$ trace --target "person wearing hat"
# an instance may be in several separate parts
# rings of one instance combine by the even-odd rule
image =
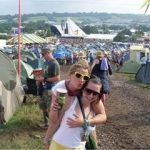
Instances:
[[[48,125],[48,114],[50,106],[51,101],[50,94],[51,89],[60,79],[60,66],[56,59],[54,58],[52,54],[52,50],[49,48],[45,48],[43,49],[42,50],[42,56],[45,60],[43,70],[44,70],[44,74],[40,76],[37,76],[36,79],[38,85],[43,85],[41,86],[40,87],[40,91],[42,91],[40,97],[41,95],[40,103],[39,105],[43,112],[44,122],[44,126],[47,127]]]
[[[78,62],[82,61],[86,61],[84,62],[88,64],[88,61],[86,59],[86,54],[82,51],[81,50],[78,54]]]
[[[100,78],[103,88],[103,102],[105,102],[106,98],[106,97],[110,92],[110,88],[108,80],[109,66],[109,64],[107,58],[105,57],[103,52],[102,51],[98,51],[97,54],[97,56],[93,63],[91,67],[91,75],[94,75]]]

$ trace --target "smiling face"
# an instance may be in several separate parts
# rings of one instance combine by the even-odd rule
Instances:
[[[89,104],[94,101],[99,99],[99,97],[102,85],[97,83],[95,83],[91,81],[89,81],[87,85],[83,90],[82,99],[83,97],[83,102]]]

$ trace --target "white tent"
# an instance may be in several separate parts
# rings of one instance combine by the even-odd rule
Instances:
[[[2,48],[6,47],[6,40],[4,39],[0,39],[0,49],[4,49]]]
[[[66,26],[66,30],[68,30],[68,32],[67,33],[63,33],[65,34],[61,36],[75,36],[84,37],[86,35],[84,31],[78,26],[76,25],[74,21],[73,21],[69,18],[68,18],[65,25]]]
[[[95,39],[106,40],[113,41],[114,37],[118,34],[88,34],[90,35],[86,35],[85,38],[86,39]]]
[[[67,20],[60,25],[53,25],[59,32],[60,33],[62,37],[83,37],[87,34],[76,24],[75,23],[75,22],[69,18]]]
[[[0,75],[0,107],[3,107],[4,109],[4,118],[7,122],[8,121],[15,111],[18,106],[22,103],[24,96],[24,91],[20,81],[18,77],[17,72],[15,66],[13,62],[7,55],[0,51],[0,64],[1,68]],[[0,116],[1,117],[2,117],[1,115]],[[1,121],[1,118],[0,119]]]

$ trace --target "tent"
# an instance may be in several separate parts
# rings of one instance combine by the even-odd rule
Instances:
[[[147,58],[145,59],[150,59],[150,52],[149,48],[143,46],[145,45],[141,44],[140,45],[138,44],[134,44],[136,45],[131,45],[130,48],[130,60],[135,61],[139,63],[141,62],[141,58],[144,56]]]
[[[33,75],[31,75],[33,71],[33,68],[28,64],[22,61],[21,62],[21,66],[22,70],[21,81],[22,84],[26,84],[26,78],[33,78]],[[14,65],[15,63],[16,68],[18,68],[18,60],[16,60],[18,59],[14,60]]]
[[[141,66],[137,73],[136,74],[135,78],[136,80],[146,84],[150,84],[150,62],[148,62],[144,65],[141,65]]]
[[[145,73],[144,69],[145,71],[144,67],[141,67],[141,60],[142,56],[145,56],[146,60],[149,60],[150,58],[150,50],[147,48],[143,46],[145,45],[140,44],[140,45],[138,44],[134,44],[136,45],[132,45],[130,48],[130,60],[126,62],[122,68],[121,68],[119,72],[128,73],[138,74],[137,77],[138,78],[139,78],[139,74],[140,74],[140,78],[142,78],[142,76],[145,76],[144,73],[145,75],[144,71]],[[138,79],[141,80],[143,79]],[[148,66],[147,64],[146,66]]]
[[[55,24],[52,25],[52,31],[62,36],[63,37],[84,37],[86,34],[74,21],[69,18],[67,20],[61,23],[61,25],[57,25]]]
[[[60,46],[59,44],[53,53],[53,56],[57,59],[63,59],[67,57],[70,57],[71,56],[71,52],[68,50],[67,50],[65,46],[60,44]]]
[[[128,61],[125,63],[124,62],[124,66],[119,70],[119,72],[124,73],[136,74],[140,67],[140,64],[139,63],[135,61],[130,60]]]
[[[25,50],[22,50],[21,53],[22,60],[25,62],[29,62],[35,59],[37,59],[37,57],[32,51],[28,50],[29,51]]]
[[[3,118],[7,121],[8,121],[15,111],[18,106],[22,103],[24,96],[24,91],[20,81],[18,77],[17,72],[15,66],[13,62],[7,55],[0,51],[0,64],[1,68],[0,77],[0,107],[3,108],[3,112],[0,111],[0,117],[5,117]],[[3,116],[2,115],[3,113]],[[1,118],[0,119],[1,121]]]
[[[34,34],[22,34],[21,40],[23,44],[27,44],[40,43],[46,43],[46,39],[42,38],[41,37]],[[7,40],[7,44],[14,44],[18,43],[18,36],[16,36],[12,38]]]
[[[12,60],[5,54],[1,51],[0,52],[0,61],[1,59],[0,63],[1,69],[0,75],[0,79],[3,83],[4,87],[8,90],[13,90],[15,88],[16,84],[16,79],[17,73],[14,65]]]
[[[98,39],[110,41],[113,41],[114,37],[116,37],[117,34],[89,34],[85,36],[85,39]]]

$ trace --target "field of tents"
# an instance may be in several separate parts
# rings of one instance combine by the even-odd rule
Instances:
[[[85,35],[81,29],[71,20],[67,20],[65,27],[68,32],[63,28],[60,31],[60,26],[55,26],[59,31],[62,35],[62,37],[53,39],[53,41],[49,42],[45,39],[33,34],[22,34],[21,41],[22,46],[21,53],[21,60],[22,61],[18,62],[18,40],[17,36],[10,38],[7,42],[7,44],[12,44],[8,46],[3,48],[0,52],[0,64],[1,68],[0,75],[0,98],[1,116],[2,120],[8,121],[12,116],[16,109],[22,102],[24,98],[25,93],[24,88],[26,86],[27,78],[33,78],[32,73],[34,69],[41,68],[43,67],[44,61],[41,54],[41,49],[45,47],[50,47],[53,51],[54,57],[58,60],[61,65],[69,65],[75,63],[80,56],[81,53],[84,58],[90,63],[91,55],[94,60],[98,51],[102,51],[114,66],[114,72],[117,71],[121,73],[135,74],[135,80],[142,83],[146,84],[150,84],[150,52],[149,48],[142,44],[120,43],[115,43],[111,41],[108,42],[104,40],[96,39],[84,38]],[[123,60],[123,66],[117,70],[115,65],[118,64],[120,57],[118,56],[122,56]],[[18,70],[18,63],[21,63],[21,67],[22,69],[21,74],[21,78],[18,77],[17,68]],[[114,62],[113,58],[114,55],[116,57]]]

